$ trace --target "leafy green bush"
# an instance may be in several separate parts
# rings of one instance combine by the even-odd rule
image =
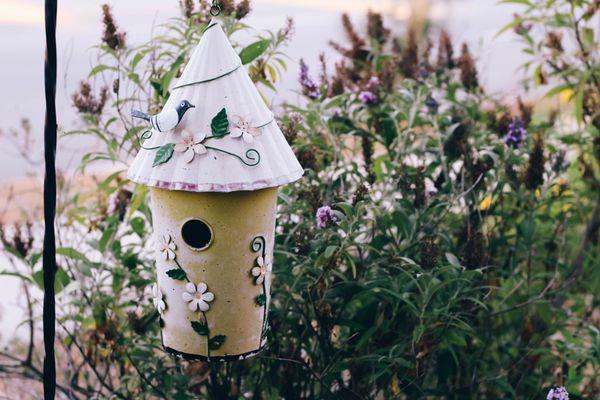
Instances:
[[[491,398],[542,398],[551,386],[565,385],[573,398],[591,398],[598,390],[600,343],[597,294],[600,290],[598,239],[600,220],[599,66],[592,22],[598,15],[598,1],[523,1],[525,12],[510,25],[527,44],[534,71],[531,82],[555,85],[548,95],[570,94],[573,111],[549,112],[519,100],[515,108],[487,95],[479,84],[475,62],[465,44],[457,58],[449,36],[443,31],[434,47],[427,33],[409,30],[405,38],[392,38],[379,15],[369,12],[366,36],[360,35],[346,15],[343,19],[349,45],[331,43],[343,56],[331,75],[324,59],[318,82],[302,62],[300,86],[307,99],[305,106],[289,105],[280,125],[307,172],[304,179],[280,192],[269,349],[253,360],[219,365],[182,361],[163,353],[148,288],[154,280],[147,190],[124,181],[120,170],[102,181],[91,192],[76,188],[62,206],[61,254],[59,331],[62,369],[61,391],[72,398],[260,399]],[[143,131],[124,115],[133,105],[157,112],[169,96],[168,86],[179,73],[207,23],[205,10],[195,10],[192,1],[183,1],[182,17],[168,22],[148,44],[131,48],[105,8],[106,30],[92,76],[111,85],[95,95],[92,83],[84,83],[73,99],[86,124],[81,130],[64,133],[95,136],[103,146],[84,157],[81,168],[104,159],[126,166],[140,145],[135,138]],[[263,90],[272,88],[286,62],[281,50],[290,39],[290,23],[246,49],[251,75]],[[2,236],[5,249],[24,264],[23,281],[40,283],[40,254],[19,234]],[[239,20],[249,4],[222,1],[228,34],[247,28]],[[30,354],[18,366],[23,375],[39,379],[38,359]],[[573,53],[557,46],[559,35],[582,37]],[[539,41],[536,30],[550,27],[556,36]]]

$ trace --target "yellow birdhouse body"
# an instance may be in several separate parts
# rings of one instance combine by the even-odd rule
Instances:
[[[162,317],[164,325],[162,337],[164,347],[169,351],[187,357],[244,358],[260,351],[265,344],[272,269],[272,261],[277,195],[278,189],[272,188],[249,192],[217,193],[197,193],[151,189],[151,205],[156,236],[166,238],[165,242],[174,244],[173,249],[174,257],[162,257],[157,260],[158,283],[168,310]],[[203,282],[207,285],[205,293],[213,293],[214,300],[205,302],[210,308],[205,313],[197,307],[190,311],[194,296],[202,298],[197,286]],[[182,268],[190,281],[172,279],[167,272]],[[208,335],[197,335],[191,322],[199,322],[208,328]],[[190,293],[190,302],[182,301],[182,293]],[[190,282],[195,286],[193,294],[185,288]],[[210,342],[216,337],[224,338],[222,342]],[[186,233],[186,225],[197,224]]]

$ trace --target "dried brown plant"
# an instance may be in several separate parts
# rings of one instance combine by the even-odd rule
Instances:
[[[446,30],[442,30],[440,34],[438,46],[438,50],[437,65],[438,69],[442,70],[447,69],[453,69],[455,66],[453,44],[450,36]]]
[[[103,21],[104,30],[102,40],[110,49],[115,50],[122,49],[125,45],[125,39],[126,33],[118,30],[111,8],[108,4],[102,5]]]
[[[478,80],[478,74],[475,62],[469,50],[468,46],[465,42],[462,46],[461,55],[458,61],[458,66],[460,69],[461,77],[461,81],[464,87],[469,90],[473,90],[477,89],[479,85]]]
[[[385,44],[389,38],[390,30],[385,27],[383,21],[382,15],[373,11],[369,10],[367,16],[367,33],[369,37],[381,46]]]
[[[534,141],[534,146],[530,153],[527,167],[524,178],[525,186],[530,190],[534,190],[541,186],[544,182],[545,163],[546,159],[545,152],[545,144],[541,134],[536,134]]]
[[[85,81],[82,81],[78,92],[75,92],[72,96],[73,104],[81,114],[100,115],[104,108],[108,99],[109,92],[107,87],[101,87],[98,97],[92,92],[92,88],[89,82]]]
[[[248,15],[249,15],[252,10],[252,8],[249,0],[242,0],[236,5],[236,9],[235,11],[236,15],[236,19],[240,20],[244,18]]]
[[[417,70],[419,63],[419,51],[418,40],[416,31],[412,28],[410,28],[407,33],[407,42],[402,48],[400,57],[399,68],[405,77],[410,78],[415,78]]]

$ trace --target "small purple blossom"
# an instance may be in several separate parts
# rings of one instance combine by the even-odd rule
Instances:
[[[379,101],[379,96],[374,93],[370,91],[362,91],[358,96],[358,98],[363,104],[368,105],[374,105],[378,103]]]
[[[518,119],[514,119],[509,125],[508,132],[504,139],[505,143],[515,148],[519,148],[524,140],[525,140],[527,135],[527,131],[524,124],[522,120]]]
[[[365,87],[365,88],[367,91],[376,92],[379,90],[380,82],[379,78],[376,76],[372,76],[367,83]]]
[[[303,118],[301,114],[297,112],[292,112],[289,117],[290,118],[290,122],[296,125],[303,123]]]
[[[332,225],[337,219],[333,211],[330,206],[323,206],[318,209],[316,215],[317,227],[320,229],[325,229]]]
[[[433,97],[430,95],[426,98],[425,104],[431,114],[437,114],[437,113],[439,109],[439,104],[437,100]]]
[[[418,68],[415,74],[415,77],[420,80],[421,79],[426,79],[430,76],[429,71],[426,65],[422,64],[418,67]]]
[[[316,99],[320,96],[320,91],[319,87],[316,82],[313,81],[309,76],[309,69],[307,64],[301,58],[300,63],[300,71],[299,82],[302,87],[303,93],[311,99]]]
[[[565,387],[559,387],[557,388],[553,388],[549,391],[547,396],[547,400],[569,400],[569,394],[566,389]]]
[[[379,91],[381,82],[377,76],[372,76],[365,85],[363,90],[359,93],[358,98],[362,103],[369,106],[378,104],[380,100]]]

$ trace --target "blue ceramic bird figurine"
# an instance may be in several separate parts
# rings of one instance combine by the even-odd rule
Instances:
[[[149,121],[154,129],[160,132],[167,132],[173,130],[178,126],[186,112],[190,109],[196,107],[186,100],[183,100],[177,107],[163,110],[158,114],[154,115],[150,115],[136,110],[132,111],[132,117]]]

